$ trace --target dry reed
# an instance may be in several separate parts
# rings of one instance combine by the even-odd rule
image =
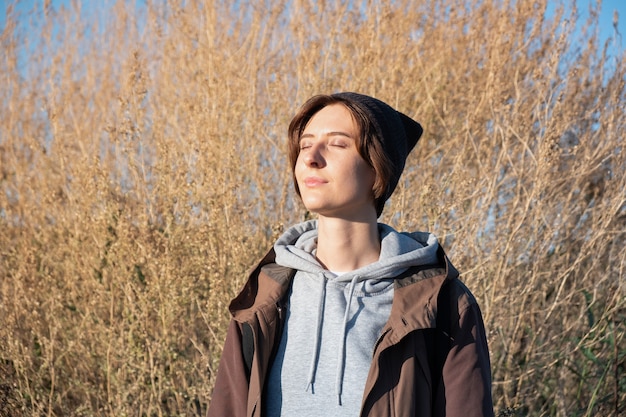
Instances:
[[[599,43],[595,9],[588,22],[581,22],[572,3],[548,9],[548,1],[328,1],[190,2],[118,2],[95,11],[74,2],[68,10],[45,1],[26,13],[10,5],[0,41],[0,416],[199,416],[205,413],[228,319],[227,303],[241,285],[246,270],[284,227],[307,215],[294,197],[284,154],[286,125],[300,103],[314,93],[353,90],[377,96],[421,121],[427,132],[410,158],[402,182],[381,218],[399,229],[428,229],[439,235],[481,304],[489,332],[496,408],[501,416],[615,416],[626,409],[626,266],[625,57],[620,45]]]

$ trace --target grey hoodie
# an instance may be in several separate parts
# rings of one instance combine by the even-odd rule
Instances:
[[[315,258],[317,243],[317,222],[313,220],[291,227],[279,238],[274,246],[277,264],[297,270],[289,296],[289,306],[280,344],[269,374],[266,394],[267,416],[355,416],[359,414],[363,392],[375,344],[390,314],[394,288],[393,278],[413,266],[435,264],[438,241],[434,235],[427,233],[399,233],[389,226],[380,223],[381,253],[378,261],[356,270],[337,275],[323,268]]]

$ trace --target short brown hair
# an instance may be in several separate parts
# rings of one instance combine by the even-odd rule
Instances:
[[[376,176],[373,188],[374,200],[377,216],[381,214],[388,195],[386,195],[393,172],[393,162],[384,151],[381,138],[377,137],[376,130],[369,116],[349,100],[341,97],[326,95],[316,95],[306,101],[291,121],[288,130],[288,155],[296,192],[300,197],[300,191],[295,176],[295,166],[300,150],[300,138],[310,119],[324,107],[335,104],[342,104],[351,112],[359,130],[359,136],[356,143],[358,153],[375,170]]]

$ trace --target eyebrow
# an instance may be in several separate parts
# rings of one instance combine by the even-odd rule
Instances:
[[[341,131],[332,131],[322,135],[327,137],[334,136],[342,136],[353,140],[357,139],[345,132]],[[304,138],[314,137],[314,135],[309,133],[303,133],[300,137],[300,141]]]

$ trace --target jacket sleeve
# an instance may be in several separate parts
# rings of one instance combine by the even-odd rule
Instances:
[[[241,331],[237,323],[231,319],[228,330],[217,374],[210,404],[208,410],[207,417],[222,417],[226,416],[239,417],[245,417],[246,412],[249,383],[245,368],[242,350],[242,342]]]
[[[482,315],[478,305],[470,295],[470,302],[463,309],[452,317],[458,316],[458,320],[452,320],[450,331],[452,341],[451,348],[444,363],[442,379],[446,414],[447,417],[490,417],[494,416],[491,392],[491,372],[488,348]]]

